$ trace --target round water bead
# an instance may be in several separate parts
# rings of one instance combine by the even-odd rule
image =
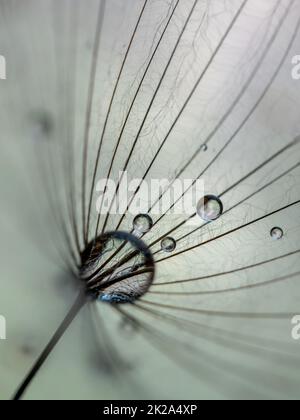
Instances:
[[[208,149],[208,148],[207,144],[203,143],[205,144],[202,144],[200,149],[202,152],[206,152]]]
[[[115,304],[120,303],[132,303],[137,299],[146,293],[152,283],[154,276],[154,260],[151,252],[144,242],[133,235],[126,232],[110,232],[99,236],[95,241],[90,242],[81,255],[80,279],[84,282],[87,294],[92,297],[102,301]]]
[[[217,196],[211,195],[207,195],[202,198],[199,201],[197,205],[197,214],[205,221],[209,222],[213,221],[217,219],[222,215],[223,211],[223,205],[221,201]]]
[[[272,227],[270,234],[272,238],[272,239],[276,240],[280,240],[284,235],[283,230],[279,227],[274,227],[273,229]]]
[[[134,218],[133,225],[134,230],[138,232],[143,234],[149,232],[151,229],[153,225],[153,223],[152,219],[149,215],[145,214],[139,214]]]
[[[166,252],[171,252],[175,250],[176,246],[176,242],[174,238],[170,237],[165,237],[167,238],[162,239],[161,244],[161,249]]]

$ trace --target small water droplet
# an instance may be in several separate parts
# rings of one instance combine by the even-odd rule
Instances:
[[[278,227],[273,227],[270,233],[270,234],[272,238],[272,239],[276,240],[280,240],[284,235],[283,231],[282,229]]]
[[[171,237],[165,237],[161,242],[161,249],[166,252],[171,252],[175,250],[176,246],[176,241]]]
[[[207,144],[202,144],[200,149],[202,152],[206,152],[208,149],[208,148]]]
[[[207,195],[202,198],[199,201],[197,205],[197,214],[205,221],[210,222],[216,220],[220,217],[223,212],[223,205],[221,201],[217,196],[211,195]]]
[[[152,219],[149,215],[145,214],[139,214],[134,218],[133,225],[134,230],[138,232],[139,233],[144,233],[142,234],[149,232],[153,225],[153,223]]]

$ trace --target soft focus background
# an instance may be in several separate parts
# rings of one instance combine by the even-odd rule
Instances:
[[[251,398],[299,398],[300,372],[299,356],[300,342],[291,339],[291,314],[300,314],[299,258],[297,254],[234,274],[192,282],[158,286],[154,283],[206,276],[265,261],[300,249],[299,204],[294,205],[235,232],[192,250],[187,249],[299,200],[300,168],[296,167],[276,182],[271,182],[299,163],[300,146],[296,144],[257,170],[259,166],[300,135],[300,81],[292,78],[292,57],[300,54],[299,1],[249,0],[220,48],[216,49],[242,4],[241,0],[199,0],[168,66],[168,61],[194,4],[193,0],[148,0],[119,82],[103,141],[96,178],[106,177],[123,123],[139,84],[143,80],[123,133],[110,176],[116,179],[126,160],[157,86],[163,78],[128,165],[129,178],[142,177],[196,82],[203,77],[145,178],[172,178],[197,151],[195,158],[180,177],[195,178],[203,171],[206,192],[218,195],[237,184],[222,197],[225,211],[266,185],[271,184],[207,227],[178,242],[176,252],[187,251],[158,263],[153,287],[143,300],[180,308],[174,309],[141,302],[144,307],[163,313],[158,317],[135,307],[126,308],[127,312],[143,323],[136,331],[109,307],[101,303],[85,306],[38,374],[25,395],[26,399]],[[79,285],[65,264],[70,258],[60,220],[64,217],[75,248],[67,200],[72,190],[74,211],[81,236],[82,170],[84,135],[90,89],[93,93],[89,124],[86,204],[89,196],[97,149],[110,100],[124,55],[144,2],[139,0],[5,0],[0,0],[0,53],[7,61],[7,80],[0,80],[0,230],[0,313],[7,319],[7,340],[0,342],[0,399],[9,399],[75,300]],[[144,239],[148,244],[184,220],[185,216],[166,215]],[[283,281],[227,293],[198,294],[250,285],[288,276]],[[94,234],[96,219],[95,200],[97,196],[93,190],[90,237]],[[284,230],[284,237],[278,241],[271,240],[270,231],[276,225]],[[177,239],[193,230],[192,226],[182,226],[172,235]],[[122,230],[131,230],[132,216],[127,214],[122,224]],[[114,229],[120,216],[109,218],[107,229]],[[96,64],[94,82],[90,85],[93,56]],[[199,150],[200,144],[208,142],[207,151]],[[158,42],[159,46],[149,67],[147,67]],[[160,38],[171,15],[170,21],[160,43]],[[213,165],[205,169],[221,150]],[[233,140],[221,151],[233,134]],[[156,260],[165,256],[158,252]],[[170,315],[179,318],[170,322]],[[247,122],[238,130],[246,116]]]

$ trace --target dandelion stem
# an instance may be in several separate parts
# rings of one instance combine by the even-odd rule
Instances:
[[[86,302],[86,296],[82,291],[78,296],[75,302],[60,325],[39,357],[17,390],[15,394],[12,399],[15,400],[20,400],[22,396],[47,358],[58,342],[70,325],[74,319]]]

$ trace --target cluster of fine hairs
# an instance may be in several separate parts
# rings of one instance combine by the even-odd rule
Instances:
[[[26,127],[32,174],[39,174],[32,184],[40,199],[39,216],[53,243],[50,254],[67,278],[71,276],[72,289],[79,297],[17,391],[16,399],[21,397],[49,354],[77,315],[84,317],[85,328],[92,330],[89,340],[93,343],[93,369],[89,376],[91,398],[101,397],[109,380],[114,384],[110,395],[120,398],[126,396],[199,398],[296,397],[300,379],[295,369],[299,364],[299,350],[291,335],[293,318],[299,310],[300,245],[299,238],[300,125],[298,116],[300,89],[291,74],[291,60],[297,53],[300,37],[300,7],[296,0],[232,0],[87,0],[46,1],[26,0],[23,23],[26,29],[39,15],[39,19],[26,34],[34,52],[31,78],[27,76],[33,104],[17,108],[15,126]],[[179,179],[203,180],[205,190],[191,214],[177,214],[171,210],[188,195],[190,187],[174,198],[171,186]],[[140,191],[141,184],[155,178],[169,180],[142,214],[134,216],[129,210]],[[136,181],[122,215],[112,212],[124,176]],[[115,180],[116,190],[109,203],[99,197],[97,186],[99,179]],[[17,21],[10,30],[14,38],[22,32],[16,10],[3,1],[6,20]],[[170,205],[159,215],[152,210],[170,196]],[[16,128],[15,139],[19,139],[23,131]],[[50,387],[45,397],[56,394]]]

